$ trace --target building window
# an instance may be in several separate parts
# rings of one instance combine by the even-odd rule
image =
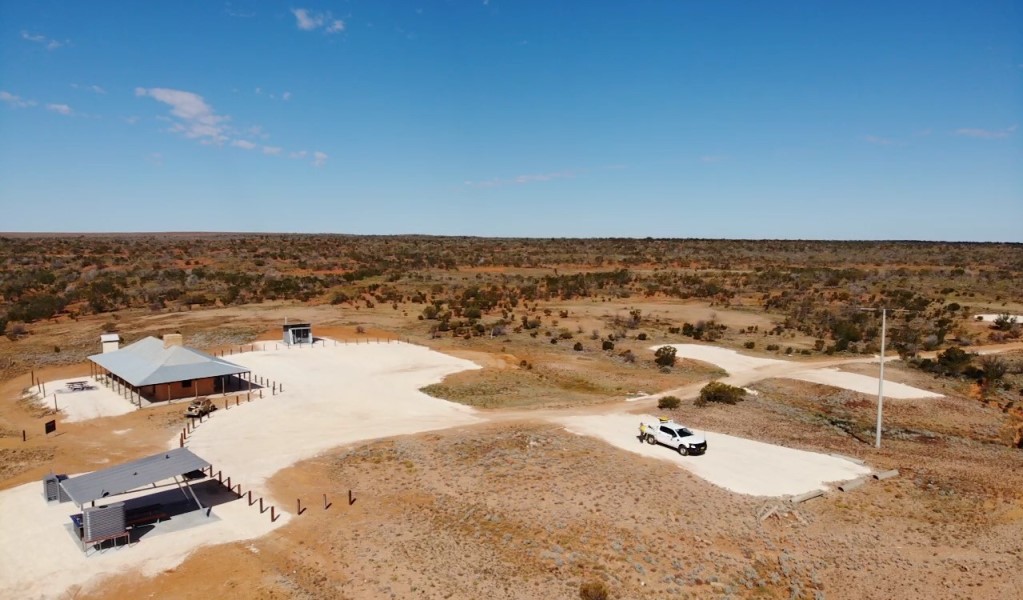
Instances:
[[[183,380],[180,385],[184,388],[191,388],[192,386],[192,380]]]

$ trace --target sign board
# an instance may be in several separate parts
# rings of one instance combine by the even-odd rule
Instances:
[[[45,423],[45,434],[50,434],[56,430],[56,420],[51,420]]]

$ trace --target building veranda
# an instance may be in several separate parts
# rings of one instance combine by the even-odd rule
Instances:
[[[89,357],[94,377],[106,378],[110,385],[129,394],[133,403],[144,399],[150,402],[158,402],[238,391],[252,390],[251,371],[247,368],[183,345],[181,334],[168,334],[161,338],[147,337],[122,348],[104,343],[104,352]]]

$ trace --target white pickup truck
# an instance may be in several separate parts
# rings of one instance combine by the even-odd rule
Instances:
[[[687,428],[673,421],[662,418],[657,424],[641,423],[640,428],[640,441],[644,441],[651,445],[660,444],[676,449],[681,456],[692,455],[701,455],[707,451],[707,442],[704,435],[695,433]]]

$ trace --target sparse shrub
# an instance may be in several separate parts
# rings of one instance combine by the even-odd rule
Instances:
[[[642,332],[637,335],[637,339],[641,341],[644,341],[648,339],[648,335],[644,332]]]
[[[598,580],[581,583],[579,590],[579,595],[582,600],[610,600],[611,596],[610,592],[606,584]]]
[[[676,409],[681,405],[681,400],[675,396],[665,396],[658,399],[658,409],[667,410],[671,410]]]
[[[552,337],[550,338],[550,342],[552,345],[556,345],[558,342],[558,338],[554,337]]]
[[[609,340],[606,340],[602,342],[602,350],[608,351],[613,350],[615,346],[613,342]]]
[[[747,349],[754,349],[755,347],[755,342],[753,341],[748,341],[744,343],[744,347]]]
[[[698,406],[705,406],[710,402],[729,404],[733,405],[744,399],[745,392],[742,388],[715,381],[708,384],[701,389],[700,394],[695,403]]]
[[[355,330],[357,334],[364,334],[365,332],[365,327],[361,325],[357,325]]]
[[[777,351],[780,349],[780,346],[776,344],[769,344],[766,346],[766,350],[770,352]]]
[[[655,353],[655,362],[662,367],[666,367],[675,366],[677,350],[674,346],[666,345],[657,349]]]
[[[635,357],[634,353],[630,350],[626,350],[619,355],[623,360],[625,362],[630,364],[635,362]]]
[[[573,350],[578,352],[583,350],[583,344],[580,342],[576,342],[573,347]]]

